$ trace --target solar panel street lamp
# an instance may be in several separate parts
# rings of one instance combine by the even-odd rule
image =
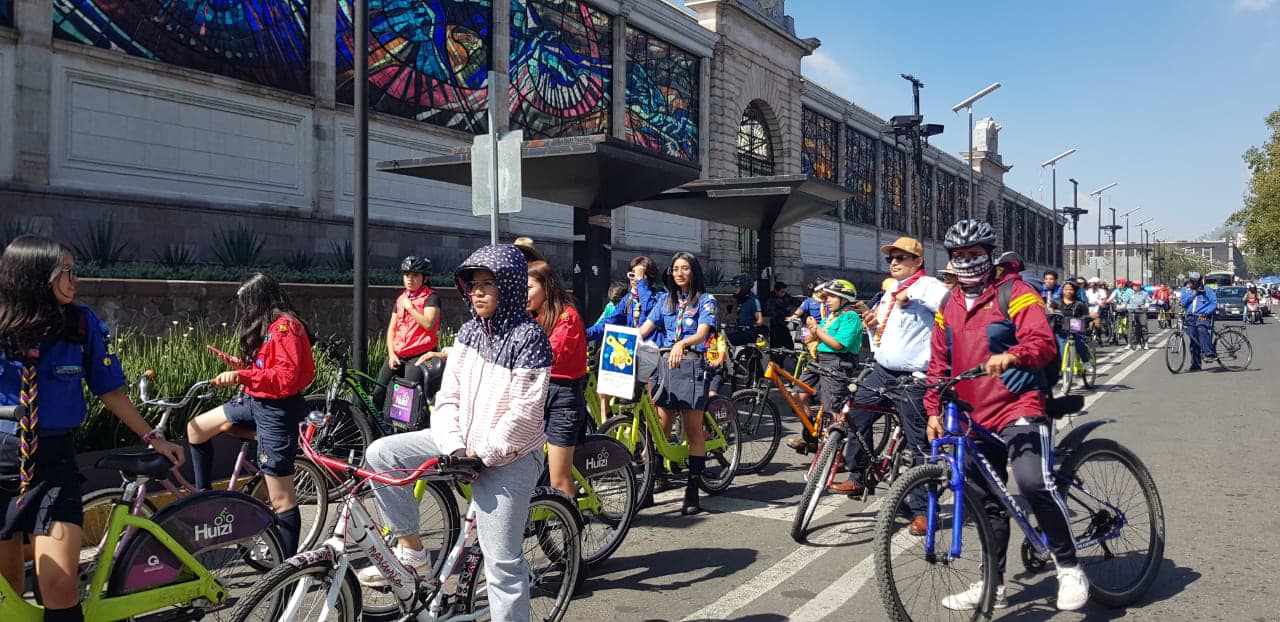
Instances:
[[[966,108],[968,113],[969,135],[969,148],[968,152],[969,162],[969,204],[970,216],[973,212],[976,199],[976,189],[974,183],[973,156],[973,133],[974,129],[973,114],[973,104],[978,100],[996,90],[1002,86],[998,81],[973,94],[951,108],[956,114],[961,108]]]
[[[1101,240],[1101,233],[1103,229],[1102,220],[1102,193],[1118,185],[1118,182],[1113,182],[1090,193],[1090,196],[1096,196],[1098,199],[1098,211],[1099,217],[1097,235],[1097,247],[1100,255],[1102,251]],[[1100,278],[1101,274],[1101,264],[1097,264],[1095,276]]]

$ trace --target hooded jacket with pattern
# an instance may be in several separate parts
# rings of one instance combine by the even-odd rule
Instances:
[[[983,377],[959,382],[955,387],[957,396],[974,407],[972,419],[989,431],[997,432],[1016,419],[1045,414],[1044,394],[1035,387],[1030,370],[1042,369],[1057,355],[1057,344],[1044,312],[1044,303],[1035,289],[1023,282],[1017,273],[1006,273],[997,276],[985,286],[969,309],[963,291],[957,288],[935,315],[928,374],[929,378],[943,378],[962,373],[984,363],[995,353],[1011,353],[1018,359],[1018,367],[1007,370],[1000,378]],[[998,299],[998,286],[1005,281],[1013,281],[1009,309],[1010,318],[1005,317]],[[928,391],[925,398],[926,411],[930,416],[941,414],[940,394],[936,389]]]
[[[476,250],[455,272],[460,291],[465,291],[463,284],[475,269],[486,269],[493,273],[498,286],[498,310],[489,318],[480,318],[467,298],[473,318],[461,327],[449,352],[448,361],[432,414],[433,437],[441,452],[450,453],[463,448],[469,449],[489,467],[502,466],[541,448],[546,440],[544,429],[544,405],[553,357],[548,337],[540,326],[525,311],[527,303],[527,262],[523,254],[512,245],[492,245]]]

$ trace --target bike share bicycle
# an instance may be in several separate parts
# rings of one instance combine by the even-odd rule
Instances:
[[[482,577],[484,556],[475,540],[477,508],[471,504],[439,568],[424,578],[398,561],[382,535],[385,531],[365,507],[363,500],[371,485],[401,486],[414,485],[425,478],[434,484],[471,478],[483,465],[479,459],[444,456],[430,459],[398,479],[389,473],[376,473],[315,452],[312,437],[327,424],[327,415],[314,411],[308,418],[301,445],[307,457],[328,470],[335,479],[341,479],[345,499],[332,535],[320,548],[295,555],[268,574],[232,611],[232,619],[282,622],[323,620],[354,622],[366,610],[352,565],[352,547],[371,561],[388,582],[396,619],[421,621],[476,620],[487,613]],[[581,568],[578,515],[568,499],[552,488],[540,487],[533,490],[523,548],[531,570],[530,598],[535,620],[555,621],[564,617]]]
[[[917,377],[914,381],[940,392],[943,405],[945,436],[933,441],[927,464],[910,469],[896,481],[875,519],[875,560],[881,601],[890,619],[897,621],[933,619],[977,619],[990,616],[997,601],[996,563],[991,550],[993,537],[983,509],[966,486],[967,478],[978,477],[1024,534],[1020,557],[1027,572],[1042,571],[1052,561],[1044,534],[1032,524],[1020,499],[1010,494],[973,439],[995,437],[968,417],[973,407],[955,396],[955,384],[987,373],[980,367],[957,376],[930,381]],[[1109,438],[1085,438],[1110,419],[1081,424],[1054,444],[1052,437],[1055,425],[1048,425],[1051,475],[1064,503],[1079,562],[1089,579],[1091,597],[1107,606],[1121,607],[1134,603],[1152,586],[1162,562],[1165,537],[1163,508],[1150,472],[1133,452]],[[928,498],[927,529],[923,537],[909,535],[909,496],[924,493]],[[943,598],[976,586],[981,592],[976,609],[960,611],[942,609]],[[1051,400],[1046,414],[1052,421],[1082,408],[1083,397],[1072,396]]]

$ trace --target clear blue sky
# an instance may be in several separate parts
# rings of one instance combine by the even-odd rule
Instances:
[[[1058,163],[1058,203],[1070,203],[1070,176],[1080,181],[1081,207],[1091,209],[1081,227],[1083,240],[1094,240],[1097,201],[1086,194],[1114,180],[1120,185],[1104,194],[1104,206],[1123,212],[1141,205],[1132,224],[1153,216],[1152,228],[1166,227],[1161,239],[1193,239],[1215,228],[1241,205],[1248,175],[1241,153],[1267,139],[1264,117],[1280,106],[1280,0],[1008,1],[982,3],[910,0],[791,0],[786,4],[800,37],[819,37],[823,45],[804,62],[803,74],[882,117],[911,112],[910,84],[898,76],[909,72],[923,81],[922,110],[926,121],[946,124],[946,132],[932,143],[955,155],[967,149],[967,117],[950,111],[950,107],[994,81],[1004,86],[975,105],[975,119],[991,115],[1001,124],[1000,147],[1004,162],[1015,166],[1005,179],[1013,189],[1050,204],[1050,175],[1038,165],[1073,146],[1078,152]]]

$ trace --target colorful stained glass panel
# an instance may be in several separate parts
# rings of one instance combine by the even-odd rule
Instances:
[[[309,73],[309,0],[53,0],[53,28],[56,37],[172,64],[301,93],[310,92]]]
[[[510,107],[511,127],[523,129],[526,139],[610,133],[610,120],[612,65],[612,19],[607,13],[592,6],[585,0],[511,0]]]
[[[831,181],[837,181],[837,164],[839,131],[837,122],[805,107],[802,114],[802,172]]]
[[[934,235],[936,239],[943,239],[948,228],[957,221],[957,192],[958,186],[956,177],[950,173],[943,171],[938,175],[937,211],[938,215]]]
[[[685,51],[639,29],[627,27],[627,78],[625,134],[628,141],[671,156],[690,161],[698,160],[699,136],[699,57]]]
[[[490,67],[492,0],[369,0],[369,104],[371,109],[471,133],[487,132],[487,73]],[[339,0],[337,20],[337,100],[352,104],[354,91],[352,0]]]
[[[883,185],[881,210],[882,214],[881,222],[884,228],[905,232],[907,224],[906,212],[907,172],[906,152],[888,143],[881,143],[881,177]]]
[[[844,185],[853,192],[853,196],[846,202],[845,217],[848,222],[875,225],[875,185],[876,181],[875,156],[877,140],[850,127],[846,127],[844,142],[844,159],[842,165]]]

